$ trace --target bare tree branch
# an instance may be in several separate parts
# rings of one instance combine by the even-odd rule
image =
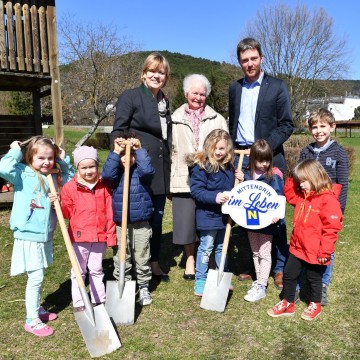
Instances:
[[[348,55],[346,40],[335,36],[333,28],[333,19],[321,8],[316,10],[311,13],[307,6],[299,3],[294,7],[282,3],[270,5],[257,12],[256,17],[247,24],[246,36],[253,37],[261,43],[264,56],[263,68],[267,73],[285,80],[288,86],[292,102],[294,120],[297,124],[304,113],[305,100],[314,94],[317,80],[331,80],[344,78],[347,74],[349,69],[346,59]]]
[[[76,23],[69,17],[60,21],[58,26],[60,35],[59,46],[61,54],[62,68],[61,66],[64,124],[81,124],[85,121],[93,123],[88,132],[75,146],[81,146],[94,133],[101,122],[108,117],[117,98],[125,89],[133,87],[140,82],[141,59],[132,53],[140,50],[135,44],[124,37],[119,37],[117,27],[111,24],[87,25]]]

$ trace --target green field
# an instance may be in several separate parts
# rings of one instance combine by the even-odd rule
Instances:
[[[137,306],[135,325],[118,328],[123,347],[102,359],[299,359],[360,359],[360,314],[357,303],[359,298],[358,257],[360,250],[359,230],[360,178],[360,147],[359,134],[354,134],[358,137],[337,139],[344,145],[355,147],[357,157],[349,188],[349,194],[343,229],[337,243],[334,273],[328,294],[330,305],[325,307],[320,317],[311,323],[299,318],[306,303],[298,304],[295,316],[291,318],[270,318],[265,312],[278,301],[279,292],[270,280],[266,299],[253,304],[242,300],[251,284],[237,281],[233,276],[234,291],[223,314],[202,310],[199,306],[200,301],[193,293],[193,283],[184,281],[182,277],[184,270],[181,248],[172,245],[172,223],[170,203],[167,204],[163,231],[164,237],[161,256],[162,267],[170,273],[170,283],[150,283],[154,302],[143,309]],[[54,241],[54,264],[46,271],[42,295],[43,303],[58,314],[59,319],[51,323],[56,333],[48,338],[38,338],[25,332],[23,328],[25,313],[24,295],[26,280],[24,275],[11,278],[9,274],[13,237],[8,225],[10,210],[2,210],[0,216],[0,359],[90,359],[72,311],[69,274],[70,265],[61,234],[58,228]],[[241,241],[238,236],[233,236],[229,254],[231,269],[237,275],[237,241]],[[66,130],[66,148],[69,153],[80,136],[82,132]],[[111,253],[109,249],[104,260],[106,279],[111,279],[112,265]],[[101,160],[105,160],[107,151],[101,151]],[[291,229],[290,210],[287,221]]]

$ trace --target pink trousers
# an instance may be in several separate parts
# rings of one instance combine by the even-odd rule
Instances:
[[[107,244],[105,242],[91,243],[79,242],[81,243],[73,243],[74,250],[79,264],[81,274],[84,281],[88,271],[89,279],[89,284],[91,297],[91,301],[93,304],[105,302],[105,287],[103,281],[104,274],[102,264],[103,257],[106,249]],[[75,307],[83,306],[84,304],[79,290],[74,271],[72,268],[71,273],[72,288],[71,286],[73,305]]]
[[[253,258],[255,270],[256,274],[257,282],[262,285],[267,286],[269,276],[271,268],[271,259],[272,235],[268,235],[249,231],[248,236],[250,244],[253,254]]]

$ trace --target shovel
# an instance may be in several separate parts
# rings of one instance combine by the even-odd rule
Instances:
[[[85,310],[80,312],[75,312],[75,318],[80,328],[84,340],[91,357],[99,357],[112,352],[122,346],[121,345],[119,338],[109,317],[103,304],[101,304],[93,308],[90,302],[74,251],[67,229],[61,209],[59,201],[57,199],[54,204],[64,240],[81,295],[85,306]],[[56,192],[51,173],[47,177],[51,193],[56,196]]]
[[[225,232],[223,245],[221,258],[218,270],[209,269],[201,302],[200,307],[204,309],[213,311],[224,312],[229,291],[231,285],[232,273],[228,272],[224,272],[225,263],[232,226],[232,218],[229,216],[226,227]],[[237,170],[241,170],[244,157],[244,155],[250,155],[250,150],[236,150],[235,153],[240,154]],[[234,186],[236,186],[239,182],[236,178]]]
[[[128,200],[129,192],[130,159],[131,143],[127,141],[121,143],[126,144],[125,161],[123,200],[122,214],[121,235],[119,258],[120,265],[119,274],[119,281],[107,281],[106,290],[106,298],[105,307],[109,315],[116,325],[129,325],[134,324],[135,310],[135,295],[136,281],[125,281],[125,263],[127,240],[126,242],[127,232]]]

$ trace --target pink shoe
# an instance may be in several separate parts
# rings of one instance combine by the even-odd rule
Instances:
[[[56,313],[52,313],[47,311],[41,306],[39,309],[39,317],[41,321],[52,321],[56,319],[58,317]]]
[[[26,323],[25,322],[24,328],[26,331],[40,337],[44,337],[52,335],[55,331],[50,327],[45,324],[38,318],[33,320],[30,324]]]

